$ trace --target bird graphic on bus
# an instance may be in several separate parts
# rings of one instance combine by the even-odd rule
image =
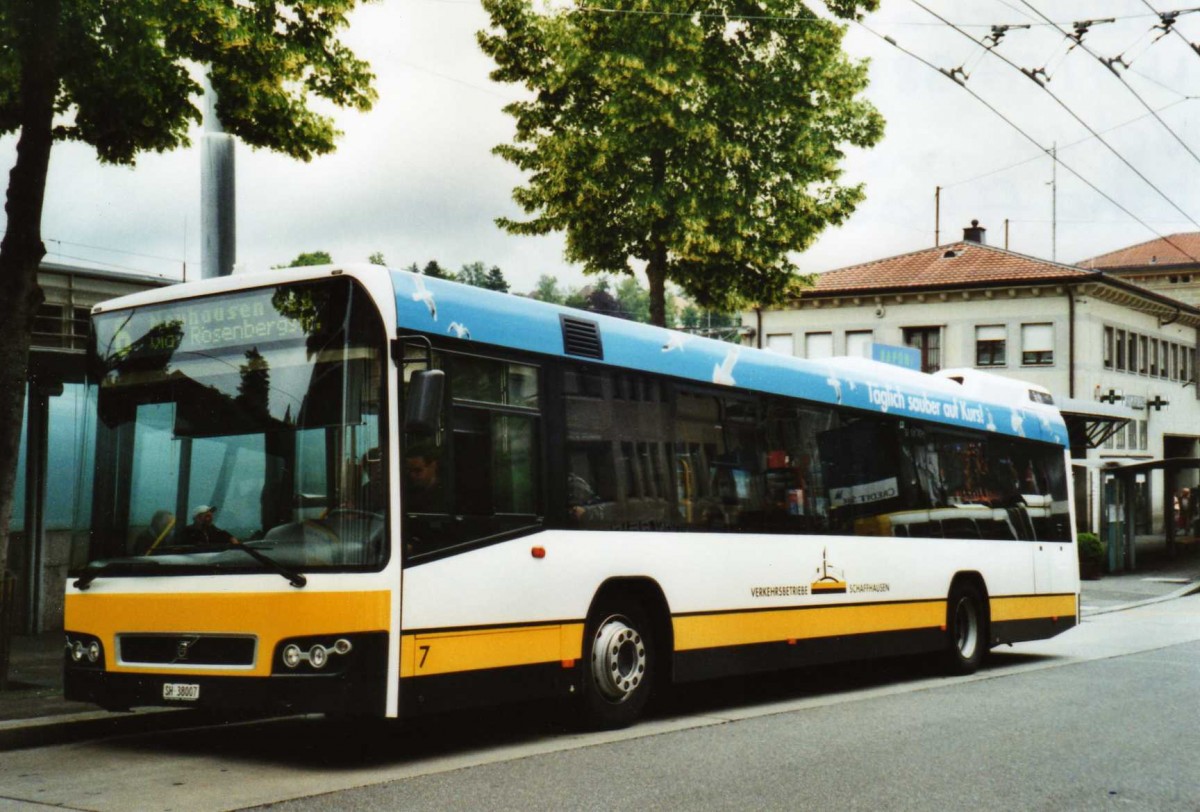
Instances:
[[[428,309],[433,320],[437,322],[437,308],[434,294],[426,288],[424,279],[418,275],[413,277],[416,290],[412,295],[412,300],[416,302],[423,302]]]
[[[728,351],[722,363],[718,365],[714,365],[713,376],[713,383],[732,386],[736,384],[735,380],[732,375],[733,369],[738,359],[738,350],[734,348]]]
[[[816,570],[821,576],[811,584],[811,591],[813,595],[830,594],[844,594],[847,590],[847,585],[844,579],[844,572],[840,569],[829,565],[827,554],[827,548],[823,548],[822,566]]]
[[[843,403],[842,386],[841,380],[831,373],[824,382],[834,390],[837,404]]]
[[[470,330],[462,323],[455,321],[450,323],[447,333],[453,333],[457,338],[461,339],[470,340],[471,338]]]
[[[689,337],[685,335],[677,333],[670,333],[666,342],[662,345],[661,352],[670,352],[674,350],[678,350],[682,352],[685,344]]]

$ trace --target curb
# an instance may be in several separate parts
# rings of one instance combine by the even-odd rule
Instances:
[[[1200,592],[1200,581],[1194,581],[1168,594],[1129,603],[1095,609],[1086,613],[1085,618],[1129,610],[1140,607],[1164,602],[1195,594]]]
[[[210,711],[194,709],[159,708],[144,708],[133,712],[113,712],[101,710],[15,720],[0,722],[0,751],[24,749],[112,736],[122,736],[244,722],[274,717],[258,713],[226,714],[218,715]]]

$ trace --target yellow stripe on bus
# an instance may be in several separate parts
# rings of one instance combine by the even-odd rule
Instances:
[[[937,627],[945,623],[945,600],[910,603],[874,605],[870,604],[687,616],[674,618],[675,650],[682,651],[843,635]]]
[[[1072,594],[1058,595],[1003,597],[998,597],[990,599],[991,618],[992,622],[1067,617],[1074,617],[1076,613],[1076,596]]]
[[[560,662],[573,665],[582,655],[583,623],[484,629],[404,635],[401,640],[400,671],[401,678],[497,668]]]
[[[258,656],[254,668],[237,670],[170,668],[170,674],[220,674],[232,676],[269,676],[271,669],[271,657],[279,640],[289,637],[389,630],[390,592],[382,591],[258,593],[72,594],[66,596],[65,629],[98,636],[106,647],[108,671],[129,673],[162,672],[162,668],[119,665],[115,656],[115,640],[117,633],[176,634],[199,633],[250,634],[258,636]]]

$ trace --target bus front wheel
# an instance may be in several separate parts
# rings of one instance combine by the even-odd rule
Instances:
[[[973,673],[980,667],[987,650],[987,624],[982,594],[977,586],[967,581],[959,581],[951,589],[947,605],[947,647],[944,654],[944,660],[947,672],[954,675],[965,675]]]
[[[582,696],[584,721],[590,728],[613,729],[628,726],[640,716],[652,689],[656,662],[652,629],[647,616],[639,604],[631,601],[623,605],[613,602],[602,602],[592,614],[587,625]]]

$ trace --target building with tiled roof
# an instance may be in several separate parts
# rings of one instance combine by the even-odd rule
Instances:
[[[742,319],[758,347],[805,357],[880,355],[895,346],[926,371],[971,367],[1045,386],[1060,404],[1081,414],[1119,407],[1126,420],[1111,436],[1082,419],[1074,422],[1072,455],[1077,464],[1076,500],[1080,529],[1103,529],[1099,495],[1105,486],[1101,468],[1145,463],[1167,457],[1196,457],[1200,451],[1200,390],[1196,382],[1197,339],[1200,334],[1200,308],[1104,271],[1049,261],[986,245],[984,229],[973,223],[961,241],[826,272],[786,306],[745,312]],[[1138,528],[1148,532],[1163,520],[1163,472],[1156,471],[1137,484],[1135,520]],[[1185,472],[1174,486],[1195,485],[1196,472]]]
[[[1174,234],[1127,247],[1079,262],[1080,267],[1101,270],[1193,305],[1200,305],[1200,232]]]

